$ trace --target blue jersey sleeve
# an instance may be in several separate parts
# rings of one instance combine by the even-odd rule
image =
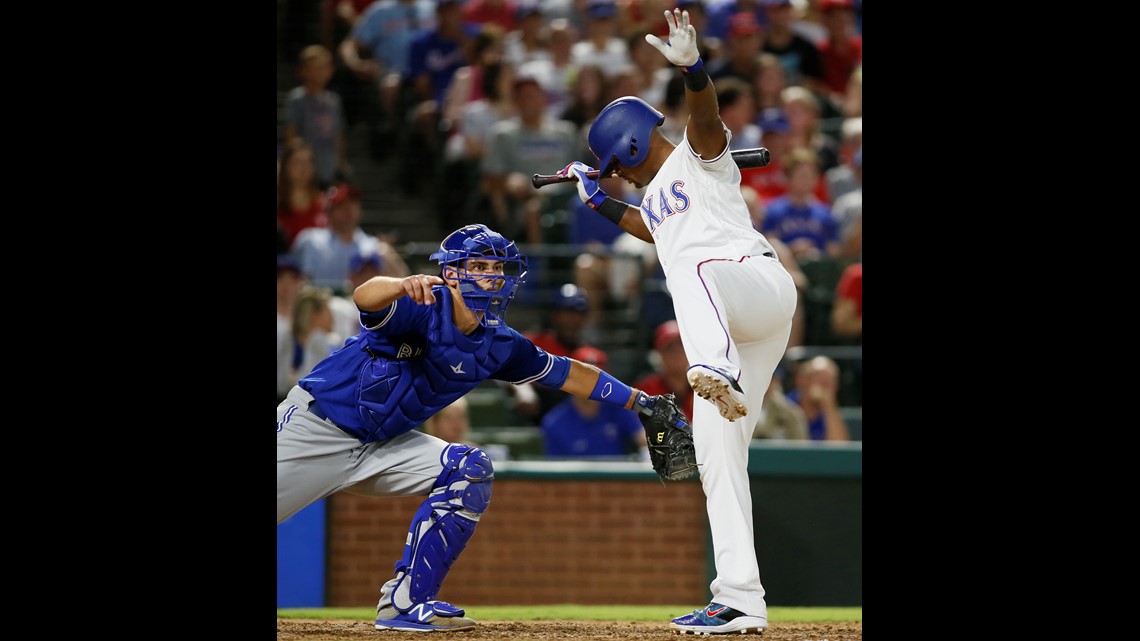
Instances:
[[[570,361],[566,357],[551,355],[515,330],[509,329],[512,336],[513,346],[512,354],[496,374],[494,378],[515,384],[534,383],[557,389],[563,385],[569,373]]]
[[[405,296],[398,299],[387,307],[380,310],[369,312],[361,311],[360,316],[361,325],[367,330],[384,335],[396,335],[403,334],[423,325],[432,307],[415,303],[411,298]]]

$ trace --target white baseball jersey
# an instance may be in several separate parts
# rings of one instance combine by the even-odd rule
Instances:
[[[755,553],[752,504],[747,467],[749,446],[767,386],[787,347],[797,295],[794,283],[766,239],[752,227],[748,207],[740,193],[741,174],[727,149],[715,159],[704,161],[691,149],[686,134],[646,189],[641,205],[641,215],[652,235],[664,270],[690,368],[701,364],[716,367],[735,376],[747,399],[748,415],[733,422],[723,418],[714,403],[696,399],[692,415],[693,435],[714,546],[716,578],[711,584],[712,601],[766,619],[767,611]]]
[[[740,192],[741,174],[728,149],[715,159],[704,161],[691,148],[686,135],[666,161],[645,191],[641,206],[642,217],[654,238],[659,259],[667,276],[674,262],[692,263],[714,257],[760,256],[767,252],[775,253],[771,245],[752,225],[748,207]]]

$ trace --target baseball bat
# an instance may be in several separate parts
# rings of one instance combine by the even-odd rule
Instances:
[[[741,170],[768,166],[771,161],[769,149],[762,147],[731,151],[732,158]],[[577,180],[573,175],[569,176],[534,174],[532,178],[532,185],[537,188],[556,183],[567,182],[573,182]],[[597,169],[586,173],[588,177],[595,179],[601,174]]]

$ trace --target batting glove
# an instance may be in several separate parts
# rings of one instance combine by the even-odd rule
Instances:
[[[668,42],[663,42],[655,34],[645,34],[645,40],[661,52],[672,64],[682,67],[689,67],[695,65],[699,58],[696,40],[696,30],[691,24],[688,11],[675,10],[665,10],[664,15],[669,27],[669,37]]]
[[[557,173],[563,176],[569,176],[573,175],[577,177],[577,189],[580,199],[592,209],[597,210],[608,195],[600,187],[596,179],[589,178],[586,173],[595,169],[578,161],[569,164]]]

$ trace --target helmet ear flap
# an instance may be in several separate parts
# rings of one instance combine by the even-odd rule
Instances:
[[[599,170],[599,179],[611,176],[616,170],[619,163],[616,155],[612,155],[606,164]]]
[[[664,115],[642,99],[635,96],[626,96],[617,99],[602,109],[591,125],[588,135],[588,146],[601,163],[602,158],[612,158],[625,167],[636,167],[645,161],[648,155],[653,130],[664,122]]]

